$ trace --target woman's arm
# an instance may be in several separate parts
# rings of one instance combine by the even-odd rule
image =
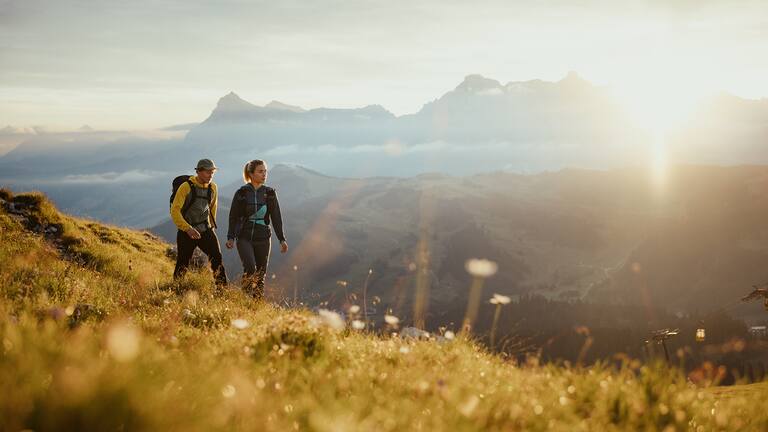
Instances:
[[[286,240],[283,230],[283,226],[280,208],[276,193],[273,188],[267,191],[267,197],[270,205],[268,208],[270,214],[271,222],[273,226],[275,234],[281,243],[284,243]]]

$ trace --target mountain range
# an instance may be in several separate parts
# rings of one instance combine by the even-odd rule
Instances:
[[[247,102],[232,92],[222,97],[204,121],[162,129],[164,139],[145,134],[83,130],[70,133],[34,134],[0,158],[0,181],[32,184],[41,179],[77,175],[96,175],[140,170],[168,176],[189,169],[199,157],[211,157],[221,168],[219,175],[226,182],[234,181],[245,160],[257,158],[276,163],[296,163],[329,174],[352,177],[385,176],[411,176],[426,172],[470,174],[500,170],[535,172],[571,167],[605,169],[646,164],[657,157],[657,145],[648,132],[637,126],[611,92],[572,73],[555,83],[538,80],[503,83],[477,75],[468,75],[456,88],[426,104],[416,113],[397,117],[378,104],[354,109],[306,109],[276,101],[260,106]],[[768,133],[768,100],[748,100],[721,94],[708,100],[666,138],[666,159],[680,163],[728,164],[768,163],[765,144]],[[17,140],[26,135],[8,129],[3,134]]]

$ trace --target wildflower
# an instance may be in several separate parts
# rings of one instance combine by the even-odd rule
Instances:
[[[141,335],[137,329],[127,324],[117,324],[108,330],[107,339],[107,348],[110,354],[119,362],[126,362],[134,359],[138,354]]]
[[[455,337],[455,335],[453,331],[452,331],[449,330],[444,333],[444,337],[449,340],[453,340]]]
[[[365,324],[363,321],[357,320],[353,320],[351,323],[353,329],[357,330],[361,330],[365,328]]]
[[[357,305],[353,305],[349,307],[349,313],[351,314],[355,314],[359,313],[360,309],[361,308]]]
[[[343,330],[345,326],[344,322],[339,314],[335,312],[324,309],[319,309],[318,313],[321,318],[326,325],[335,330]]]
[[[233,319],[230,324],[237,329],[241,330],[249,327],[251,325],[250,324],[247,320],[240,318],[237,319]]]
[[[465,265],[465,270],[473,276],[477,277],[486,278],[494,275],[497,271],[498,267],[496,263],[492,261],[485,259],[469,259]]]
[[[467,309],[462,325],[462,331],[468,331],[471,329],[478,312],[480,304],[483,284],[485,279],[495,274],[498,268],[495,262],[484,259],[471,259],[466,262],[465,267],[468,272],[473,276],[473,281],[471,286]]]
[[[386,323],[391,326],[397,326],[399,323],[399,318],[393,315],[386,314],[384,318]]]

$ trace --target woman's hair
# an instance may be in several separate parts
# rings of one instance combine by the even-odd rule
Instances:
[[[243,179],[245,183],[249,183],[250,179],[250,175],[254,172],[257,167],[264,164],[264,161],[256,159],[252,160],[245,164],[243,174]]]

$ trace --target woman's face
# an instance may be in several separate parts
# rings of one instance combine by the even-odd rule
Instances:
[[[267,179],[267,164],[262,164],[257,166],[251,174],[252,182],[257,183],[265,183]]]

